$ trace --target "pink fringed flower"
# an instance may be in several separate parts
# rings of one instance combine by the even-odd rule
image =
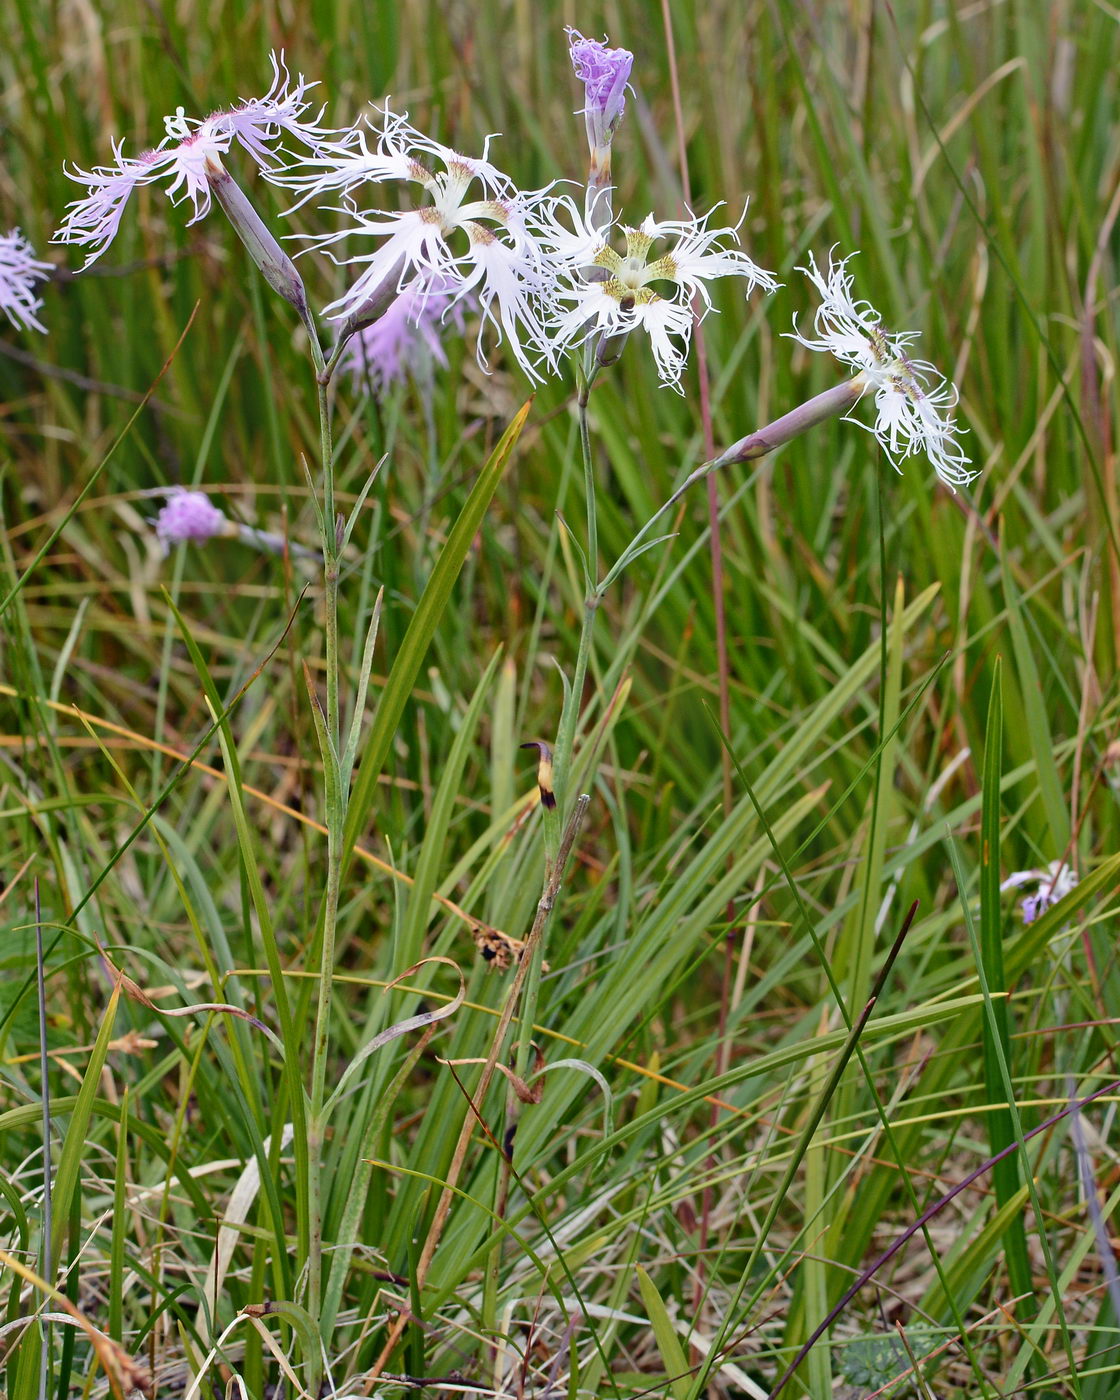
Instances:
[[[862,392],[873,396],[877,414],[873,427],[848,414],[847,419],[873,432],[895,470],[900,470],[899,459],[925,452],[939,477],[953,489],[967,485],[977,475],[958,439],[961,430],[948,412],[958,402],[958,390],[930,363],[909,357],[909,347],[918,337],[918,332],[889,332],[871,303],[853,298],[853,276],[847,272],[848,258],[837,259],[832,251],[826,272],[822,272],[810,252],[808,266],[801,268],[822,298],[814,317],[814,337],[803,334],[796,328],[786,335],[810,350],[829,352],[842,363],[856,370]]]
[[[51,271],[51,264],[36,259],[31,245],[17,228],[0,237],[0,308],[15,326],[35,329],[46,334],[46,329],[36,316],[42,305],[42,299],[35,295],[36,284],[46,279]]]
[[[176,545],[188,542],[205,543],[216,536],[236,531],[220,509],[214,506],[204,493],[177,488],[172,490],[154,522],[157,536],[166,554]]]
[[[708,227],[709,215],[682,220],[655,221],[651,215],[637,228],[622,226],[625,254],[610,246],[614,228],[602,229],[581,213],[569,197],[553,199],[543,235],[561,274],[556,306],[550,323],[558,345],[566,349],[600,334],[605,341],[625,336],[639,327],[647,331],[661,380],[680,392],[679,380],[686,364],[694,320],[693,302],[696,298],[701,318],[712,307],[707,281],[730,276],[742,279],[748,293],[757,287],[772,292],[778,285],[772,275],[757,265],[739,245],[737,227]]]
[[[346,227],[311,240],[314,246],[327,249],[346,239],[369,239],[373,250],[339,260],[363,269],[345,294],[326,308],[326,315],[345,323],[389,285],[401,290],[416,278],[433,285],[438,281],[457,303],[471,297],[481,313],[483,326],[492,328],[531,378],[540,379],[537,362],[553,363],[545,316],[556,278],[534,221],[545,191],[523,192],[486,158],[468,157],[425,136],[387,106],[380,108],[376,144],[369,142],[366,131],[355,127],[344,142],[282,172],[269,172],[269,180],[301,192],[299,204],[334,193],[343,196]],[[390,182],[404,186],[404,207],[384,212],[359,209],[356,198],[372,184]]]
[[[122,141],[112,142],[114,161],[111,165],[65,171],[70,178],[87,187],[87,196],[71,203],[53,241],[88,248],[86,267],[102,255],[117,233],[125,204],[137,186],[167,181],[167,193],[173,204],[187,199],[192,206],[191,224],[210,211],[212,179],[223,172],[221,159],[235,142],[265,171],[291,157],[279,144],[288,137],[315,152],[329,139],[336,140],[343,135],[320,125],[322,111],[309,118],[305,94],[312,85],[299,74],[293,84],[281,54],[271,56],[274,80],[265,97],[245,101],[227,110],[219,110],[200,120],[186,117],[181,109],[164,120],[166,135],[158,146],[135,157],[125,156]]]
[[[1033,869],[1016,872],[1002,882],[1000,889],[1019,888],[1025,885],[1035,885],[1034,891],[1023,898],[1020,906],[1024,924],[1029,924],[1033,922],[1072,891],[1078,884],[1078,876],[1071,866],[1060,860],[1054,860],[1044,869]]]

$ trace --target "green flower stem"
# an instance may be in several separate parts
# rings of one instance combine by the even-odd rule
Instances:
[[[572,795],[568,790],[575,736],[590,657],[593,628],[603,591],[593,583],[598,571],[598,537],[596,495],[588,416],[588,402],[591,385],[597,369],[591,361],[590,352],[579,383],[578,401],[580,435],[585,484],[587,547],[584,570],[584,612],[574,674],[563,706],[554,757],[554,780],[557,803],[555,829],[550,837],[546,832],[550,863],[555,856],[556,837],[572,807]]]
[[[327,385],[323,378],[324,363],[321,349],[314,340],[323,482],[322,531],[327,699],[323,758],[325,775],[325,823],[327,830],[327,875],[324,903],[317,1004],[315,1014],[308,1126],[309,1211],[308,1310],[312,1318],[320,1315],[323,1279],[323,1197],[322,1162],[326,1131],[326,1079],[329,1057],[335,951],[350,778],[338,768],[341,749],[338,608],[340,542],[335,503],[333,453]]]
[[[864,375],[860,374],[814,397],[762,428],[737,441],[712,460],[703,464],[689,475],[642,527],[595,590],[599,599],[643,547],[657,521],[675,505],[692,485],[724,466],[758,459],[830,418],[840,416],[860,399],[866,387]]]
[[[574,674],[563,706],[553,763],[553,771],[556,807],[552,813],[546,813],[545,835],[547,856],[545,874],[546,888],[554,876],[561,830],[565,829],[575,804],[569,788],[575,737],[590,658],[594,624],[603,592],[593,585],[598,569],[598,541],[596,495],[588,416],[588,398],[596,370],[588,355],[578,393],[579,424],[585,483],[587,542],[584,583],[585,591],[584,611]],[[521,1013],[521,1025],[529,1029],[535,1023],[543,958],[543,940],[538,940],[532,947],[526,978]],[[524,1079],[531,1063],[531,1042],[527,1032],[519,1042],[516,1064],[516,1072]]]

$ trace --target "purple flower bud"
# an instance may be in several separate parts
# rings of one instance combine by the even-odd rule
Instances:
[[[204,543],[217,535],[227,532],[229,525],[223,513],[213,505],[203,492],[174,489],[155,520],[156,533],[166,554],[175,545],[187,542]]]
[[[598,41],[584,38],[576,29],[568,27],[571,60],[576,75],[585,86],[586,102],[584,112],[589,146],[593,156],[609,147],[615,131],[624,113],[625,95],[634,58],[633,53],[621,48],[613,49]]]

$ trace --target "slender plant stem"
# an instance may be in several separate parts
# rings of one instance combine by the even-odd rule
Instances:
[[[588,401],[592,373],[585,373],[578,397],[580,433],[585,485],[587,537],[587,561],[584,582],[585,591],[584,610],[574,675],[563,708],[554,759],[554,777],[559,821],[550,824],[554,830],[566,822],[573,807],[570,781],[575,737],[590,658],[594,625],[601,597],[594,583],[598,570],[598,542],[596,495],[588,416]],[[533,950],[526,979],[522,1019],[524,1025],[531,1027],[535,1021],[543,959],[543,943],[539,941]],[[531,1043],[527,1035],[519,1043],[516,1065],[518,1074],[525,1077],[531,1060]],[[546,888],[552,877],[558,853],[550,839],[545,876]]]
[[[327,384],[322,379],[323,356],[316,342],[316,361],[323,490],[322,537],[323,553],[327,703],[326,712],[326,742],[333,748],[333,755],[324,754],[324,769],[329,770],[333,759],[335,778],[326,780],[325,823],[327,830],[327,875],[324,899],[318,994],[314,1027],[308,1126],[309,1210],[308,1311],[313,1318],[319,1318],[323,1284],[323,1198],[322,1159],[327,1125],[325,1109],[327,1067],[329,1058],[334,966],[343,854],[343,837],[347,813],[349,785],[347,775],[337,770],[341,751],[338,610],[339,574],[339,534],[335,517],[333,452]]]
[[[600,598],[642,548],[656,524],[681,498],[691,486],[721,467],[758,459],[829,418],[840,416],[858,400],[866,388],[866,382],[861,374],[827,390],[728,447],[717,457],[704,463],[690,474],[645,523],[621,554],[597,588],[596,593]]]
[[[336,521],[333,456],[327,384],[318,381],[317,389],[320,435],[320,451],[323,470],[323,538],[327,716],[328,733],[336,753],[340,753],[338,638],[338,602],[339,542]]]
[[[589,437],[586,419],[586,402],[581,398],[580,407],[581,429],[587,497],[587,520],[589,555],[585,588],[584,611],[574,673],[563,707],[554,758],[554,777],[558,809],[562,822],[571,808],[573,794],[569,791],[575,736],[589,663],[595,618],[601,601],[603,590],[594,584],[597,554],[597,522]]]
[[[596,488],[593,459],[591,451],[588,406],[591,384],[589,376],[580,392],[578,401],[580,437],[584,474],[587,530],[587,583],[589,587],[598,576],[598,541]]]
[[[537,907],[536,914],[502,1010],[472,1101],[468,1108],[429,1230],[415,1271],[416,1285],[422,1289],[446,1221],[477,1121],[482,1120],[485,1096],[490,1086],[526,981],[533,954],[543,944],[545,932],[560,892],[566,867],[581,830],[589,799],[582,795],[574,805]],[[362,1393],[368,1395],[379,1378],[408,1322],[408,1312],[402,1310],[392,1328],[381,1352],[365,1382]],[[523,1006],[518,1020],[525,1034],[532,1031]]]

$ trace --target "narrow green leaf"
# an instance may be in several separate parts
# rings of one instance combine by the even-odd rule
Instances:
[[[388,675],[353,786],[343,841],[344,861],[348,862],[358,835],[365,828],[380,775],[422,663],[467,554],[526,421],[531,405],[529,400],[516,415],[485,464],[435,564]]]
[[[1055,758],[1052,733],[1046,707],[1045,693],[1036,667],[1023,616],[1023,602],[1011,572],[1001,537],[1000,559],[1004,592],[1007,604],[1007,619],[1013,647],[1027,725],[1030,755],[1035,761],[1042,803],[1050,829],[1052,853],[1055,857],[1067,851],[1070,839],[1069,812]]]
[[[991,999],[990,1016],[983,1021],[984,1073],[988,1102],[998,1105],[1009,1091],[1001,1069],[1001,1057],[1011,1070],[1013,1061],[1006,993],[1008,989],[1003,961],[1000,848],[1003,711],[1002,706],[1002,658],[996,658],[986,726],[981,817],[981,853],[980,950]],[[1021,1217],[1008,1225],[1005,1248],[1012,1291],[1017,1295],[1026,1295],[1023,1305],[1031,1312],[1033,1288],[1024,1222]],[[998,1205],[1005,1206],[1020,1190],[1020,1171],[1016,1153],[999,1160],[992,1172]],[[992,1110],[987,1116],[990,1147],[994,1156],[1016,1140],[1009,1108]]]
[[[70,1118],[60,1151],[52,1196],[54,1219],[50,1256],[51,1268],[48,1278],[52,1278],[61,1251],[79,1181],[81,1164],[84,1157],[92,1114],[113,1031],[120,990],[119,982],[111,995],[70,1114]]]
[[[636,1265],[636,1273],[643,1304],[650,1321],[661,1358],[669,1379],[667,1391],[675,1400],[687,1400],[690,1387],[690,1369],[680,1342],[668,1312],[655,1284],[641,1265]]]

